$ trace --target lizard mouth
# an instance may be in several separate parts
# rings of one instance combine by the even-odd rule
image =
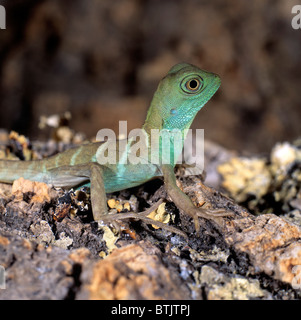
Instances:
[[[198,111],[208,102],[218,89],[220,87],[221,83],[221,82],[220,78],[216,75],[214,75],[214,79],[213,80],[209,85],[205,87],[203,92],[203,94],[205,90],[206,92],[206,98],[203,100],[202,100],[201,104],[196,107],[191,108],[193,109],[197,109]]]
[[[219,77],[218,76],[214,74],[214,78],[213,80],[207,89],[208,91],[207,95],[208,99],[207,101],[213,96],[220,86],[221,85],[221,81]]]

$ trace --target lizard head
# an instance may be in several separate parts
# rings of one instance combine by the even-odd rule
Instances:
[[[151,107],[147,119],[161,119],[161,128],[166,129],[179,129],[181,130],[189,128],[198,111],[203,107],[219,88],[221,82],[218,75],[200,69],[193,65],[185,63],[181,63],[172,67],[168,73],[160,82],[151,104]]]

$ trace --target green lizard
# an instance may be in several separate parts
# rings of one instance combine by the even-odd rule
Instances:
[[[177,229],[146,217],[150,210],[140,213],[108,214],[106,194],[139,185],[155,177],[163,176],[167,193],[176,205],[194,219],[195,227],[198,232],[199,228],[198,216],[213,220],[217,217],[228,215],[225,211],[197,208],[190,199],[176,184],[176,178],[174,172],[175,163],[182,149],[185,136],[185,129],[189,128],[197,113],[214,94],[220,86],[220,78],[215,74],[204,71],[195,66],[185,63],[181,63],[172,67],[168,73],[160,82],[152,101],[142,130],[144,137],[140,142],[146,149],[150,156],[159,155],[159,163],[153,163],[149,160],[145,163],[132,164],[124,161],[124,157],[128,156],[134,140],[129,139],[123,151],[118,149],[116,163],[109,163],[101,164],[101,154],[107,155],[113,142],[109,141],[84,144],[53,156],[45,159],[32,161],[20,161],[0,160],[0,182],[10,183],[21,177],[29,180],[44,182],[56,187],[69,188],[89,183],[91,188],[91,201],[94,221],[109,221],[132,218],[141,219],[148,223],[156,224],[169,230],[184,235]],[[157,143],[150,144],[152,129],[167,133],[177,128],[182,134],[182,138],[176,152],[170,152],[171,158],[169,163],[164,162],[162,155],[166,150],[162,150],[162,137]],[[172,147],[174,141],[170,141]],[[114,147],[118,148],[115,142]]]

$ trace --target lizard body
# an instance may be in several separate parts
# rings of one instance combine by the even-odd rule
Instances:
[[[160,82],[152,100],[146,119],[141,131],[140,143],[146,151],[144,163],[134,163],[123,162],[130,155],[134,142],[130,139],[126,143],[123,150],[118,149],[118,145],[114,144],[117,156],[116,163],[110,163],[100,164],[99,158],[107,153],[111,146],[111,141],[84,144],[43,160],[27,161],[0,160],[0,182],[11,183],[20,177],[30,180],[44,182],[54,186],[68,188],[77,186],[87,183],[91,183],[91,202],[93,210],[93,216],[96,221],[102,220],[106,221],[117,217],[114,215],[107,215],[106,193],[117,191],[139,185],[155,177],[163,176],[167,192],[176,205],[194,218],[196,229],[199,229],[198,217],[212,218],[226,214],[195,207],[190,198],[178,188],[173,170],[178,156],[182,149],[185,137],[185,130],[189,128],[197,113],[214,94],[220,86],[220,78],[215,74],[207,72],[187,63],[182,63],[174,66]],[[172,146],[177,143],[176,153],[173,148],[167,150],[171,160],[166,163],[163,155],[166,150],[162,147],[162,137],[155,143],[151,145],[151,136],[154,129],[161,133],[166,134]],[[182,135],[180,142],[175,142],[167,135],[174,129],[179,130]],[[144,215],[129,213],[127,214],[120,214],[118,219],[127,218],[136,218],[150,221]],[[158,155],[159,163],[152,163],[151,159],[153,155]]]

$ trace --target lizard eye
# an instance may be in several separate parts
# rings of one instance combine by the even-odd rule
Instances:
[[[189,80],[186,84],[186,88],[189,90],[193,90],[191,91],[197,90],[200,84],[199,80],[197,79],[191,79],[193,80]]]
[[[181,86],[182,90],[187,93],[197,93],[201,89],[203,85],[203,81],[200,77],[196,76],[192,76],[194,77],[189,77],[189,79],[186,78],[182,81]]]

